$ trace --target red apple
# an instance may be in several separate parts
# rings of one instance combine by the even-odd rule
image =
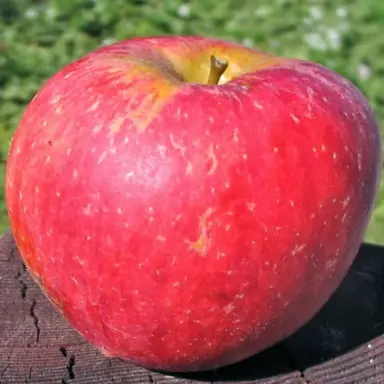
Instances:
[[[6,199],[12,230],[25,265],[46,294],[78,332],[109,356],[117,356],[149,368],[173,371],[191,371],[215,368],[242,360],[280,341],[301,327],[321,308],[344,278],[362,242],[378,187],[380,168],[380,139],[375,115],[362,93],[343,77],[316,63],[274,56],[217,39],[194,37],[155,37],[132,39],[98,49],[60,70],[42,87],[25,111],[10,148],[6,178]]]

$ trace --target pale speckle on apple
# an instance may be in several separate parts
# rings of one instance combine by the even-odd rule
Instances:
[[[62,106],[59,106],[55,108],[55,113],[60,115],[63,111],[63,110]]]
[[[317,151],[318,150],[314,147],[313,146],[312,150],[315,154]]]
[[[163,159],[164,157],[165,159],[167,150],[166,146],[162,145],[157,145],[157,151]]]
[[[292,114],[290,114],[291,117],[294,122],[295,124],[296,122],[296,124],[300,122],[300,120],[296,115]]]
[[[164,236],[160,235],[159,234],[156,238],[157,241],[161,242],[165,242],[166,240],[166,238]]]
[[[193,169],[193,165],[192,164],[188,159],[187,164],[185,174],[188,175],[192,174]]]
[[[183,157],[186,151],[186,147],[176,142],[176,141],[173,134],[170,134],[169,137],[171,144],[173,148],[180,151],[182,155]]]
[[[20,190],[19,195],[19,201],[23,200],[23,194]]]
[[[87,110],[87,112],[91,112],[97,110],[100,104],[100,101],[98,100],[94,102]]]
[[[274,147],[273,150],[276,154],[277,153],[279,152],[279,148],[278,147]]]
[[[295,205],[294,201],[290,200],[289,199],[289,203],[291,207],[294,207]]]
[[[96,134],[100,133],[102,129],[102,125],[100,124],[99,124],[95,126],[92,130],[93,133]]]
[[[232,312],[235,308],[235,306],[231,303],[227,305],[223,308],[224,313],[228,314]]]
[[[129,142],[129,138],[127,137],[128,136],[124,137],[123,143],[126,144]]]
[[[342,206],[344,210],[349,204],[351,200],[351,197],[350,196],[346,197],[342,202]]]
[[[51,104],[56,104],[60,102],[62,98],[62,95],[60,94],[54,94],[50,101]]]
[[[254,202],[247,202],[246,204],[249,211],[251,211],[253,213],[255,211],[256,205]]]
[[[209,170],[208,169],[208,174],[210,175],[214,174],[218,166],[218,160],[215,154],[213,144],[211,143],[208,150],[208,155],[210,159],[212,162],[212,164]]]
[[[33,141],[31,144],[31,149],[33,149],[36,145],[36,141]]]
[[[131,178],[135,175],[133,171],[129,171],[125,173],[124,178],[125,181],[129,180]]]
[[[122,215],[123,213],[122,207],[121,209],[119,206],[119,209],[118,207],[116,211],[118,215]]]
[[[257,102],[253,102],[253,104],[257,109],[262,110],[264,108],[261,104]]]
[[[67,157],[68,155],[69,157],[72,152],[72,148],[67,148],[66,153]]]
[[[74,170],[73,168],[72,175],[73,180],[76,180],[79,176],[79,170],[75,168]]]
[[[89,204],[83,208],[83,213],[88,216],[91,216],[92,214],[92,206],[93,205]]]
[[[234,134],[233,139],[235,143],[239,142],[238,130],[237,127],[234,131]]]
[[[189,244],[189,249],[191,249],[197,252],[202,256],[205,256],[208,251],[209,245],[209,241],[207,231],[208,226],[209,228],[208,218],[213,214],[214,210],[214,209],[210,207],[206,209],[206,211],[200,216],[199,221],[200,235],[198,239],[197,240],[193,242],[189,240],[185,240],[186,243]]]
[[[338,260],[337,258],[329,260],[328,260],[325,265],[325,268],[327,271],[331,269],[337,264]]]
[[[107,151],[104,151],[100,156],[97,162],[98,165],[100,165],[105,159],[108,153]]]
[[[56,197],[60,197],[61,196],[61,192],[59,191],[56,192]]]
[[[360,152],[357,155],[357,160],[358,170],[361,171],[362,169],[362,156]]]
[[[20,147],[16,147],[15,150],[15,154],[18,155],[19,155],[21,151]]]
[[[323,145],[322,144],[321,149],[324,153],[326,151],[326,147],[327,146]]]
[[[173,287],[177,287],[180,286],[180,282],[175,282],[174,284],[173,282]]]
[[[312,87],[307,87],[308,96],[310,101],[313,101],[314,91]]]
[[[84,259],[80,258],[80,256],[76,254],[75,256],[74,254],[74,260],[76,260],[82,267],[85,263]]]
[[[295,245],[294,249],[292,251],[292,256],[294,256],[301,252],[306,246],[306,244],[302,244],[300,245]]]

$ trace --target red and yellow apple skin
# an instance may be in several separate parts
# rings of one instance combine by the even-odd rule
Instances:
[[[42,87],[25,111],[11,145],[6,172],[6,199],[12,231],[25,264],[46,295],[78,332],[107,355],[126,359],[144,367],[177,372],[212,369],[242,360],[282,340],[306,323],[325,303],[344,278],[359,249],[372,209],[379,182],[380,164],[380,139],[375,115],[362,93],[345,78],[315,63],[273,56],[228,42],[204,37],[170,37],[136,38],[99,49],[63,68]],[[206,85],[211,55],[230,62],[218,85]]]

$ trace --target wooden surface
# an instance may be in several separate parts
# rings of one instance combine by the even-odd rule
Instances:
[[[7,233],[0,240],[0,384],[22,383],[95,384],[103,383],[156,384],[188,384],[201,382],[216,383],[298,384],[310,383],[315,384],[359,383],[363,384],[384,383],[384,295],[384,248],[367,245],[362,246],[359,255],[350,272],[340,288],[324,308],[310,323],[284,342],[271,349],[238,364],[212,372],[197,374],[186,374],[178,377],[146,370],[117,359],[108,359],[82,339],[53,308],[30,278],[19,257],[11,235]]]

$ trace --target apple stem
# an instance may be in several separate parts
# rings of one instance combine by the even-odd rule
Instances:
[[[220,78],[226,70],[228,67],[228,61],[226,60],[217,59],[214,55],[211,55],[210,60],[210,70],[207,83],[209,85],[217,85],[219,82]]]

